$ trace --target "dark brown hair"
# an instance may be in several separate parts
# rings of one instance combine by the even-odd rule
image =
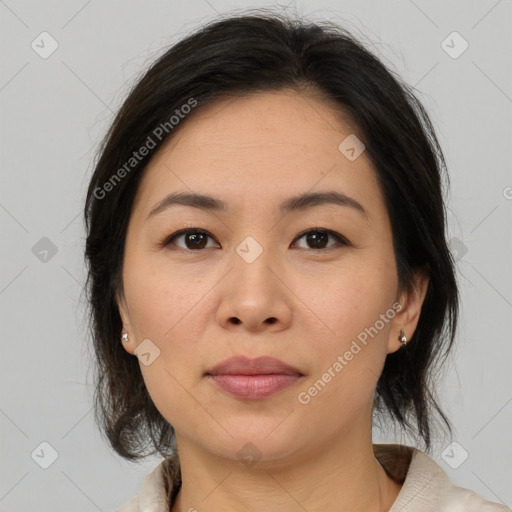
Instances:
[[[171,47],[153,63],[131,91],[116,116],[101,146],[89,187],[84,210],[87,234],[85,255],[88,261],[87,289],[96,366],[95,412],[98,423],[116,452],[131,461],[157,452],[166,457],[175,449],[174,430],[156,408],[146,388],[140,371],[138,359],[125,351],[120,341],[122,324],[115,296],[122,291],[122,267],[126,234],[135,195],[145,168],[153,155],[187,120],[185,105],[195,105],[190,116],[210,102],[223,96],[285,89],[317,91],[345,112],[356,127],[372,162],[383,191],[392,227],[397,270],[401,289],[411,290],[413,271],[426,268],[430,277],[426,296],[413,340],[397,352],[388,355],[376,389],[375,411],[377,416],[393,420],[429,448],[432,440],[432,418],[437,417],[449,428],[449,423],[436,402],[432,374],[453,343],[458,315],[458,293],[453,262],[446,240],[446,214],[442,191],[442,173],[446,170],[444,158],[429,117],[414,92],[347,31],[331,23],[308,23],[277,14],[261,12],[227,17],[210,23]],[[146,156],[133,160],[134,150],[151,146]]]

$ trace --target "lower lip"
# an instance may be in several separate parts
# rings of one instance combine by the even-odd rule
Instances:
[[[256,400],[268,397],[296,383],[301,377],[300,375],[278,374],[252,375],[212,375],[208,377],[225,391],[238,398],[249,400]]]

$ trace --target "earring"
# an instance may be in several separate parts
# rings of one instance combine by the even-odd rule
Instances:
[[[403,329],[400,330],[400,334],[398,338],[398,339],[402,345],[405,345],[407,342],[407,338]]]
[[[126,332],[122,334],[121,338],[122,342],[128,342],[128,332],[127,334]]]

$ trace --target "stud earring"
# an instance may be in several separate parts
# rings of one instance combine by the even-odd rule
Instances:
[[[400,334],[398,338],[398,339],[402,345],[405,345],[407,342],[407,338],[403,329],[400,330]]]
[[[122,342],[128,342],[128,332],[127,334],[126,332],[122,334],[121,338]]]

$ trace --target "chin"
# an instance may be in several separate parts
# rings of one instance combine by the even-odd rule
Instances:
[[[218,428],[209,429],[202,437],[201,443],[204,449],[217,456],[233,461],[237,460],[249,467],[256,465],[261,468],[265,467],[266,463],[274,468],[278,462],[285,464],[300,447],[301,432],[291,429],[292,425],[284,425],[286,421],[282,421],[288,413],[278,418],[258,417],[252,416],[243,418],[233,417],[228,421],[218,421],[225,427],[226,431]]]

